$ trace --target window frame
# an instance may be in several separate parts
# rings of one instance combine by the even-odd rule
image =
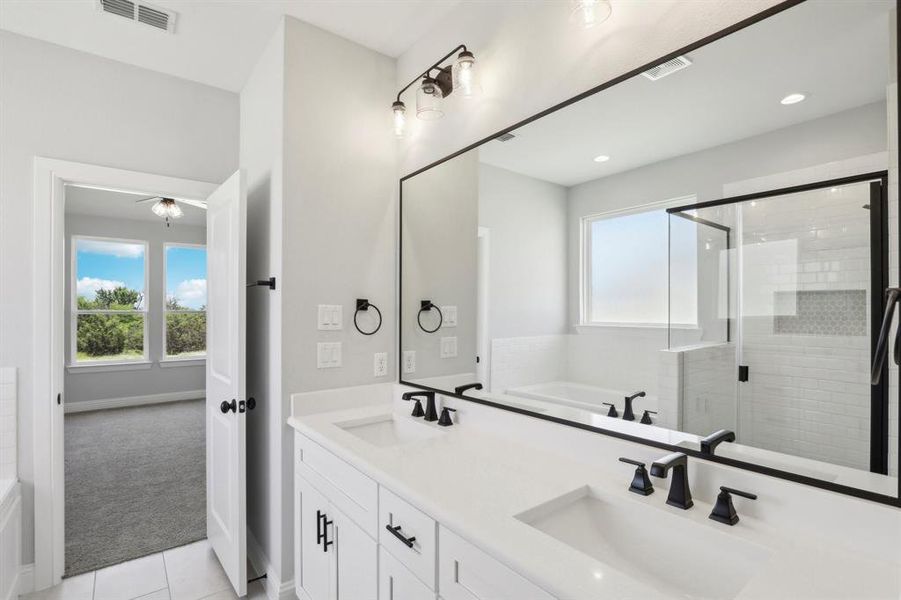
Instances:
[[[108,367],[133,367],[150,363],[149,332],[149,241],[143,240],[91,235],[72,235],[70,242],[70,287],[69,309],[70,319],[70,340],[68,369],[104,370]],[[131,244],[140,244],[143,248],[143,307],[139,310],[129,311],[100,309],[102,310],[86,310],[78,309],[77,299],[78,295],[77,289],[78,273],[77,248],[78,242],[83,240]],[[121,360],[101,360],[79,361],[77,357],[77,333],[78,317],[83,314],[112,314],[116,315],[141,314],[143,318],[143,354],[141,358]]]
[[[161,366],[165,363],[173,363],[204,362],[209,354],[205,344],[205,354],[182,357],[168,355],[167,348],[167,314],[182,314],[203,313],[208,320],[208,308],[201,310],[169,310],[166,305],[167,301],[168,252],[168,248],[199,248],[206,251],[208,246],[204,243],[174,242],[165,242],[163,246],[162,269],[163,278],[162,293],[163,297],[162,308],[162,345],[160,359]]]
[[[593,222],[658,211],[664,211],[668,208],[696,203],[698,198],[694,193],[684,196],[606,211],[587,214],[580,217],[579,228],[580,259],[579,264],[579,321],[576,326],[580,328],[602,328],[606,327],[660,329],[666,328],[691,329],[697,328],[697,316],[694,324],[669,323],[670,312],[669,297],[667,294],[666,307],[667,320],[662,322],[595,321],[591,319],[592,293],[591,277],[592,269],[592,240],[591,229]],[[670,227],[667,227],[667,244],[669,244]],[[667,266],[667,287],[669,284],[669,266]]]

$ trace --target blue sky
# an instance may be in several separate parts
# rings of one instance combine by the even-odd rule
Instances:
[[[78,240],[76,244],[77,277],[77,293],[92,300],[98,288],[111,289],[120,285],[143,292],[144,286],[144,271],[145,249],[142,243],[117,242],[101,240]],[[171,246],[167,248],[166,297],[176,297],[183,306],[197,309],[206,305],[206,248]]]
[[[206,248],[173,246],[167,248],[166,287],[166,297],[176,297],[181,305],[196,309],[203,307],[207,304],[206,287]]]

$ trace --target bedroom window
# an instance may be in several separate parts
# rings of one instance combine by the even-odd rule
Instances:
[[[71,364],[96,363],[114,363],[147,360],[147,309],[145,299],[147,284],[147,242],[107,238],[74,236],[72,240],[72,257],[73,263],[71,327],[72,345]]]
[[[206,354],[206,314],[207,298],[206,247],[202,245],[178,244],[165,244],[165,264],[166,298],[164,310],[164,338],[165,358],[170,360],[203,358]]]

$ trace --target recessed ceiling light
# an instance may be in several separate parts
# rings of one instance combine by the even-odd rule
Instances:
[[[595,156],[594,161],[600,163],[606,162],[610,160],[610,157],[606,155],[600,155],[596,157]]]
[[[782,105],[789,105],[796,104],[806,99],[806,95],[802,93],[792,93],[784,97],[781,101],[780,101]]]

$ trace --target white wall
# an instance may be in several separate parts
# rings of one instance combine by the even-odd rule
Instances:
[[[158,361],[163,357],[163,335],[165,287],[164,276],[164,244],[174,242],[205,244],[206,236],[205,227],[176,224],[167,228],[162,221],[117,219],[75,214],[66,214],[66,275],[65,290],[68,306],[70,306],[72,277],[71,268],[72,236],[114,237],[147,241],[148,245],[146,260],[149,285],[146,292],[148,312],[146,317],[148,321],[146,343],[152,365],[150,369],[95,372],[68,370],[65,376],[65,396],[67,404],[92,400],[197,391],[205,389],[205,366],[201,363],[178,365],[171,363],[163,370]],[[68,350],[71,346],[71,313],[67,312],[65,319],[66,354],[67,364],[72,358]]]
[[[32,396],[33,322],[42,315],[34,315],[31,304],[33,247],[32,196],[34,156],[41,156],[213,182],[222,181],[237,168],[238,138],[238,95],[5,32],[0,30],[0,88],[4,91],[0,110],[0,276],[0,363],[19,368],[18,398],[19,476],[23,483],[23,562],[33,562],[33,431],[31,406],[39,400]]]
[[[394,380],[395,310],[395,153],[389,114],[379,100],[393,96],[394,60],[292,18],[286,18],[276,31],[241,95],[241,165],[248,173],[248,278],[278,277],[278,290],[249,289],[248,316],[248,392],[263,398],[248,432],[248,519],[250,531],[269,563],[270,577],[286,583],[293,577],[292,502],[293,436],[285,421],[290,413],[290,393]],[[377,335],[363,336],[352,327],[355,298],[367,298],[381,309],[384,321]],[[326,370],[316,369],[316,343],[332,340],[343,344],[343,367]],[[340,331],[317,331],[317,304],[342,304],[345,327]],[[380,379],[373,376],[373,353],[389,353],[388,374]],[[354,83],[348,88],[348,73],[354,73]]]
[[[291,474],[282,458],[293,446],[284,431],[284,416],[281,398],[281,368],[282,231],[281,220],[283,200],[284,23],[282,21],[266,46],[240,95],[240,165],[247,178],[247,280],[258,280],[276,276],[277,290],[258,287],[247,289],[247,312],[246,393],[258,401],[252,418],[247,419],[247,520],[249,532],[280,576],[290,541],[290,527],[281,525],[286,493],[290,495]]]
[[[477,318],[477,241],[479,210],[479,165],[477,152],[468,152],[403,182],[403,265],[402,332],[401,351],[416,351],[416,373],[403,373],[404,380],[416,381],[440,376],[472,373],[475,369]],[[417,320],[422,300],[430,300],[439,306],[457,306],[457,326],[443,324],[437,332],[428,333],[420,328]],[[443,337],[457,337],[457,357],[442,358],[440,342]],[[428,329],[434,329],[438,322],[436,311],[422,314],[422,323]],[[469,376],[460,383],[469,383],[473,378]]]
[[[488,333],[490,339],[565,333],[570,325],[567,321],[567,225],[567,190],[562,186],[484,164],[479,165],[479,198],[478,225],[489,229],[490,247]]]

